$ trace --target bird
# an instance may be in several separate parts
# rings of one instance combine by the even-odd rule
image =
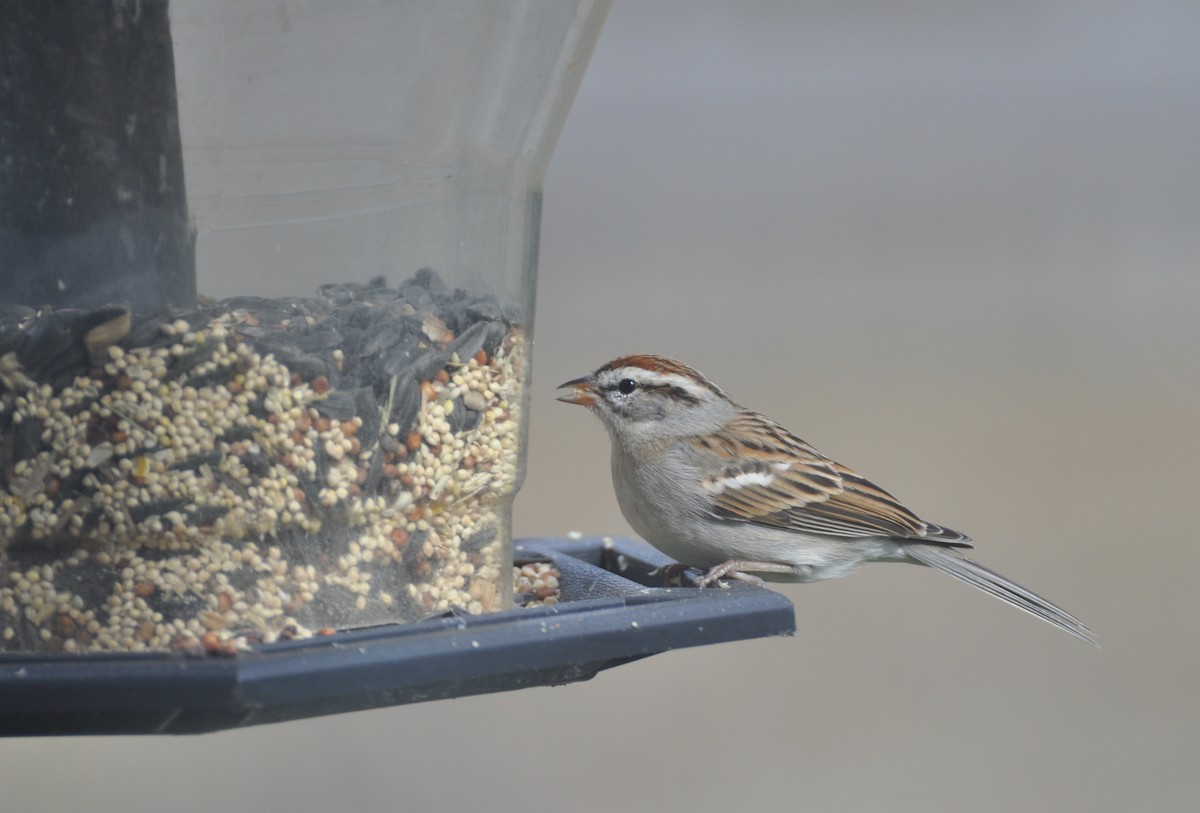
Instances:
[[[662,355],[638,354],[613,359],[589,374],[566,382],[557,389],[571,389],[557,400],[586,407],[600,418],[611,440],[611,473],[620,510],[633,529],[649,543],[681,564],[707,571],[695,583],[702,588],[733,578],[762,586],[764,581],[809,582],[846,576],[867,562],[905,562],[932,567],[1013,605],[1096,647],[1096,635],[1081,621],[1044,598],[968,558],[963,552],[975,546],[966,534],[921,518],[889,493],[850,468],[826,456],[776,422],[733,401],[723,390],[689,365]]]

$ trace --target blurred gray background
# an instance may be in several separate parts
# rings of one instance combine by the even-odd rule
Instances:
[[[1196,532],[1200,319],[1200,6],[1193,2],[738,2],[616,2],[550,167],[545,199],[529,475],[517,504],[517,534],[628,534],[609,487],[607,437],[589,414],[554,401],[554,386],[624,352],[665,352],[698,366],[744,404],[773,416],[824,451],[886,486],[920,513],[972,534],[981,560],[1076,612],[1101,635],[1099,652],[933,571],[876,564],[844,581],[781,587],[797,608],[797,636],[673,652],[607,672],[587,683],[361,713],[195,738],[0,741],[0,806],[5,810],[632,810],[1193,811],[1200,796],[1200,602]]]

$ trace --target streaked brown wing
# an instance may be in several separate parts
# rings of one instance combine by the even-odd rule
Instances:
[[[827,458],[782,427],[755,413],[745,411],[729,424],[725,433],[695,438],[692,447],[710,458],[710,466],[720,472],[700,484],[710,498],[712,516],[799,532],[851,537],[878,536],[925,539],[952,544],[969,545],[968,538],[957,532],[923,522],[895,498],[854,471]]]

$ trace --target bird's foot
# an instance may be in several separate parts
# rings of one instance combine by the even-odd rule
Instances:
[[[796,566],[767,562],[757,562],[745,560],[729,560],[710,569],[704,576],[697,580],[697,586],[701,588],[707,587],[716,582],[723,587],[729,586],[719,580],[726,578],[741,580],[758,587],[764,586],[764,580],[748,571],[795,574],[800,573],[800,569]]]
[[[727,577],[744,581],[756,586],[764,586],[764,581],[760,578],[744,571],[745,567],[751,563],[738,560],[729,560],[708,570],[706,574],[696,581],[697,587],[704,588],[716,583],[721,587],[725,588],[729,586],[720,580]]]

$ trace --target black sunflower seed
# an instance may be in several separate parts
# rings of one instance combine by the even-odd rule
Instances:
[[[392,394],[392,408],[386,419],[386,423],[397,423],[402,431],[406,431],[415,424],[422,402],[422,395],[420,387],[415,378],[407,374],[402,374],[395,377],[395,385]]]
[[[151,517],[158,516],[174,511],[178,511],[189,505],[190,499],[183,497],[159,500],[149,503],[142,503],[128,508],[129,516],[135,524],[140,524]]]
[[[484,345],[490,332],[490,322],[477,322],[456,337],[448,349],[457,356],[460,361],[465,362],[474,356]]]
[[[453,400],[453,408],[447,418],[452,431],[456,433],[473,430],[479,426],[482,420],[482,414],[465,406],[461,396]]]
[[[357,413],[355,391],[339,390],[331,390],[321,399],[312,404],[319,414],[332,420],[345,421],[352,419]]]

